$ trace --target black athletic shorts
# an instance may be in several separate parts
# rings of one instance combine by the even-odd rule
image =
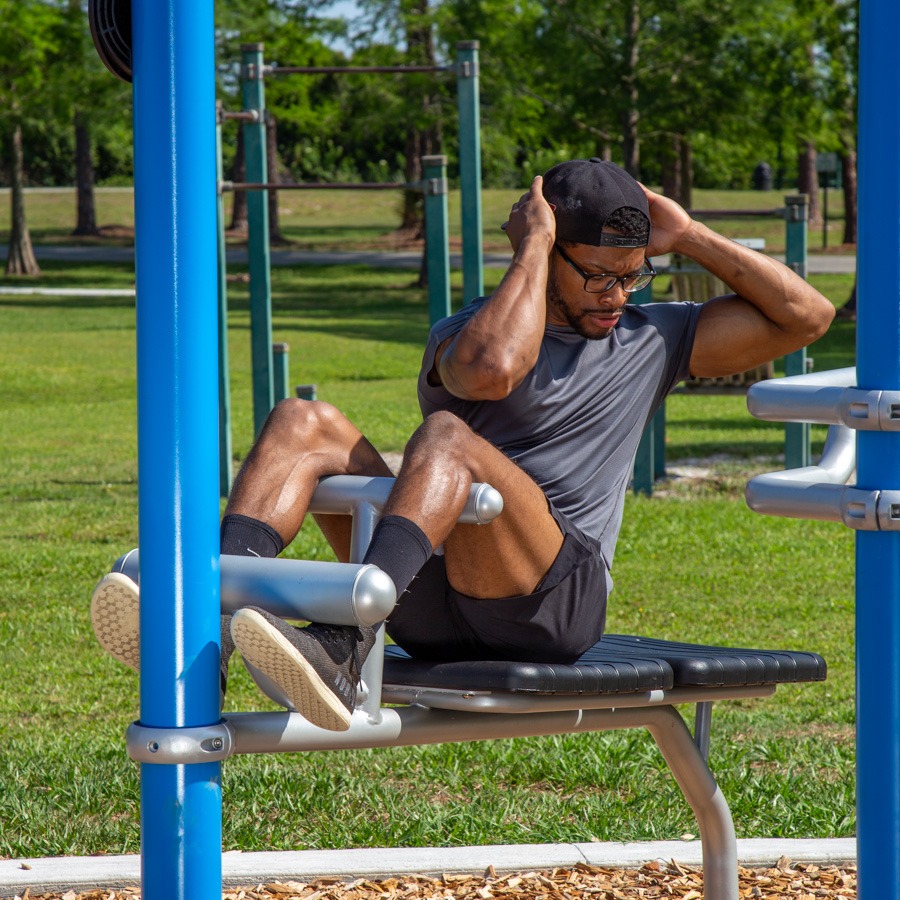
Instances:
[[[583,534],[550,504],[550,511],[564,535],[562,547],[543,580],[532,594],[498,599],[476,599],[458,592],[449,584],[443,555],[432,556],[399,600],[386,623],[387,634],[411,656],[431,660],[506,660],[571,664],[601,638],[605,623],[609,579],[608,568],[595,541]]]

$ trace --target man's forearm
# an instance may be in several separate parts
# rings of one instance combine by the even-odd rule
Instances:
[[[498,288],[452,341],[438,365],[443,382],[454,393],[463,392],[466,396],[493,399],[507,395],[533,367],[538,357],[546,323],[546,291],[551,243],[546,235],[534,234],[525,237],[516,252],[511,265]]]
[[[824,298],[805,281],[784,265],[766,255],[742,246],[714,232],[702,223],[693,222],[691,227],[679,240],[673,250],[692,259],[724,282],[736,294],[754,306],[770,320],[782,327],[789,328],[812,311],[818,312]]]

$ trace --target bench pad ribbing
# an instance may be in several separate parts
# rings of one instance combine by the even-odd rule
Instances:
[[[572,665],[497,661],[435,662],[411,658],[396,646],[386,646],[384,684],[475,691],[497,691],[551,694],[617,694],[669,689],[676,687],[762,685],[825,680],[826,662],[817,654],[799,651],[773,651],[688,644],[626,635],[607,635]]]

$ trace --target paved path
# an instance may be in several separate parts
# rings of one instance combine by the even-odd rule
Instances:
[[[272,265],[363,265],[389,268],[418,269],[422,256],[417,252],[349,251],[314,251],[294,249],[273,249],[271,253]],[[35,245],[37,259],[79,262],[132,262],[134,258],[133,247],[65,246]],[[811,255],[808,262],[809,274],[843,273],[855,273],[856,256]],[[484,263],[487,268],[506,268],[510,259],[510,253],[485,253]],[[247,262],[247,252],[245,248],[231,248],[226,252],[229,263],[241,264]],[[461,269],[461,255],[451,254],[451,267]]]
[[[398,875],[480,874],[492,865],[498,873],[536,871],[580,864],[615,868],[636,867],[655,860],[674,860],[685,865],[701,865],[701,843],[697,840],[626,843],[597,842],[593,843],[416,848],[325,850],[244,853],[237,851],[223,853],[223,882],[229,886],[253,884],[270,881],[304,880],[326,876],[348,878]],[[140,858],[136,855],[121,856],[75,857],[0,860],[0,898],[21,894],[27,886],[34,893],[69,889],[111,888],[137,884],[140,880]],[[749,867],[773,866],[783,855],[796,862],[830,865],[856,861],[856,839],[745,839],[737,841],[739,864]]]

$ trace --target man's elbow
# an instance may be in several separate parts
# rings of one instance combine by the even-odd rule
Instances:
[[[493,361],[472,366],[468,366],[461,370],[457,366],[448,367],[447,371],[442,373],[445,387],[453,394],[463,399],[496,401],[506,398],[521,382],[524,375],[514,367]]]
[[[819,295],[811,305],[805,318],[805,334],[804,346],[814,342],[825,335],[834,319],[836,311],[832,303],[823,296]]]

